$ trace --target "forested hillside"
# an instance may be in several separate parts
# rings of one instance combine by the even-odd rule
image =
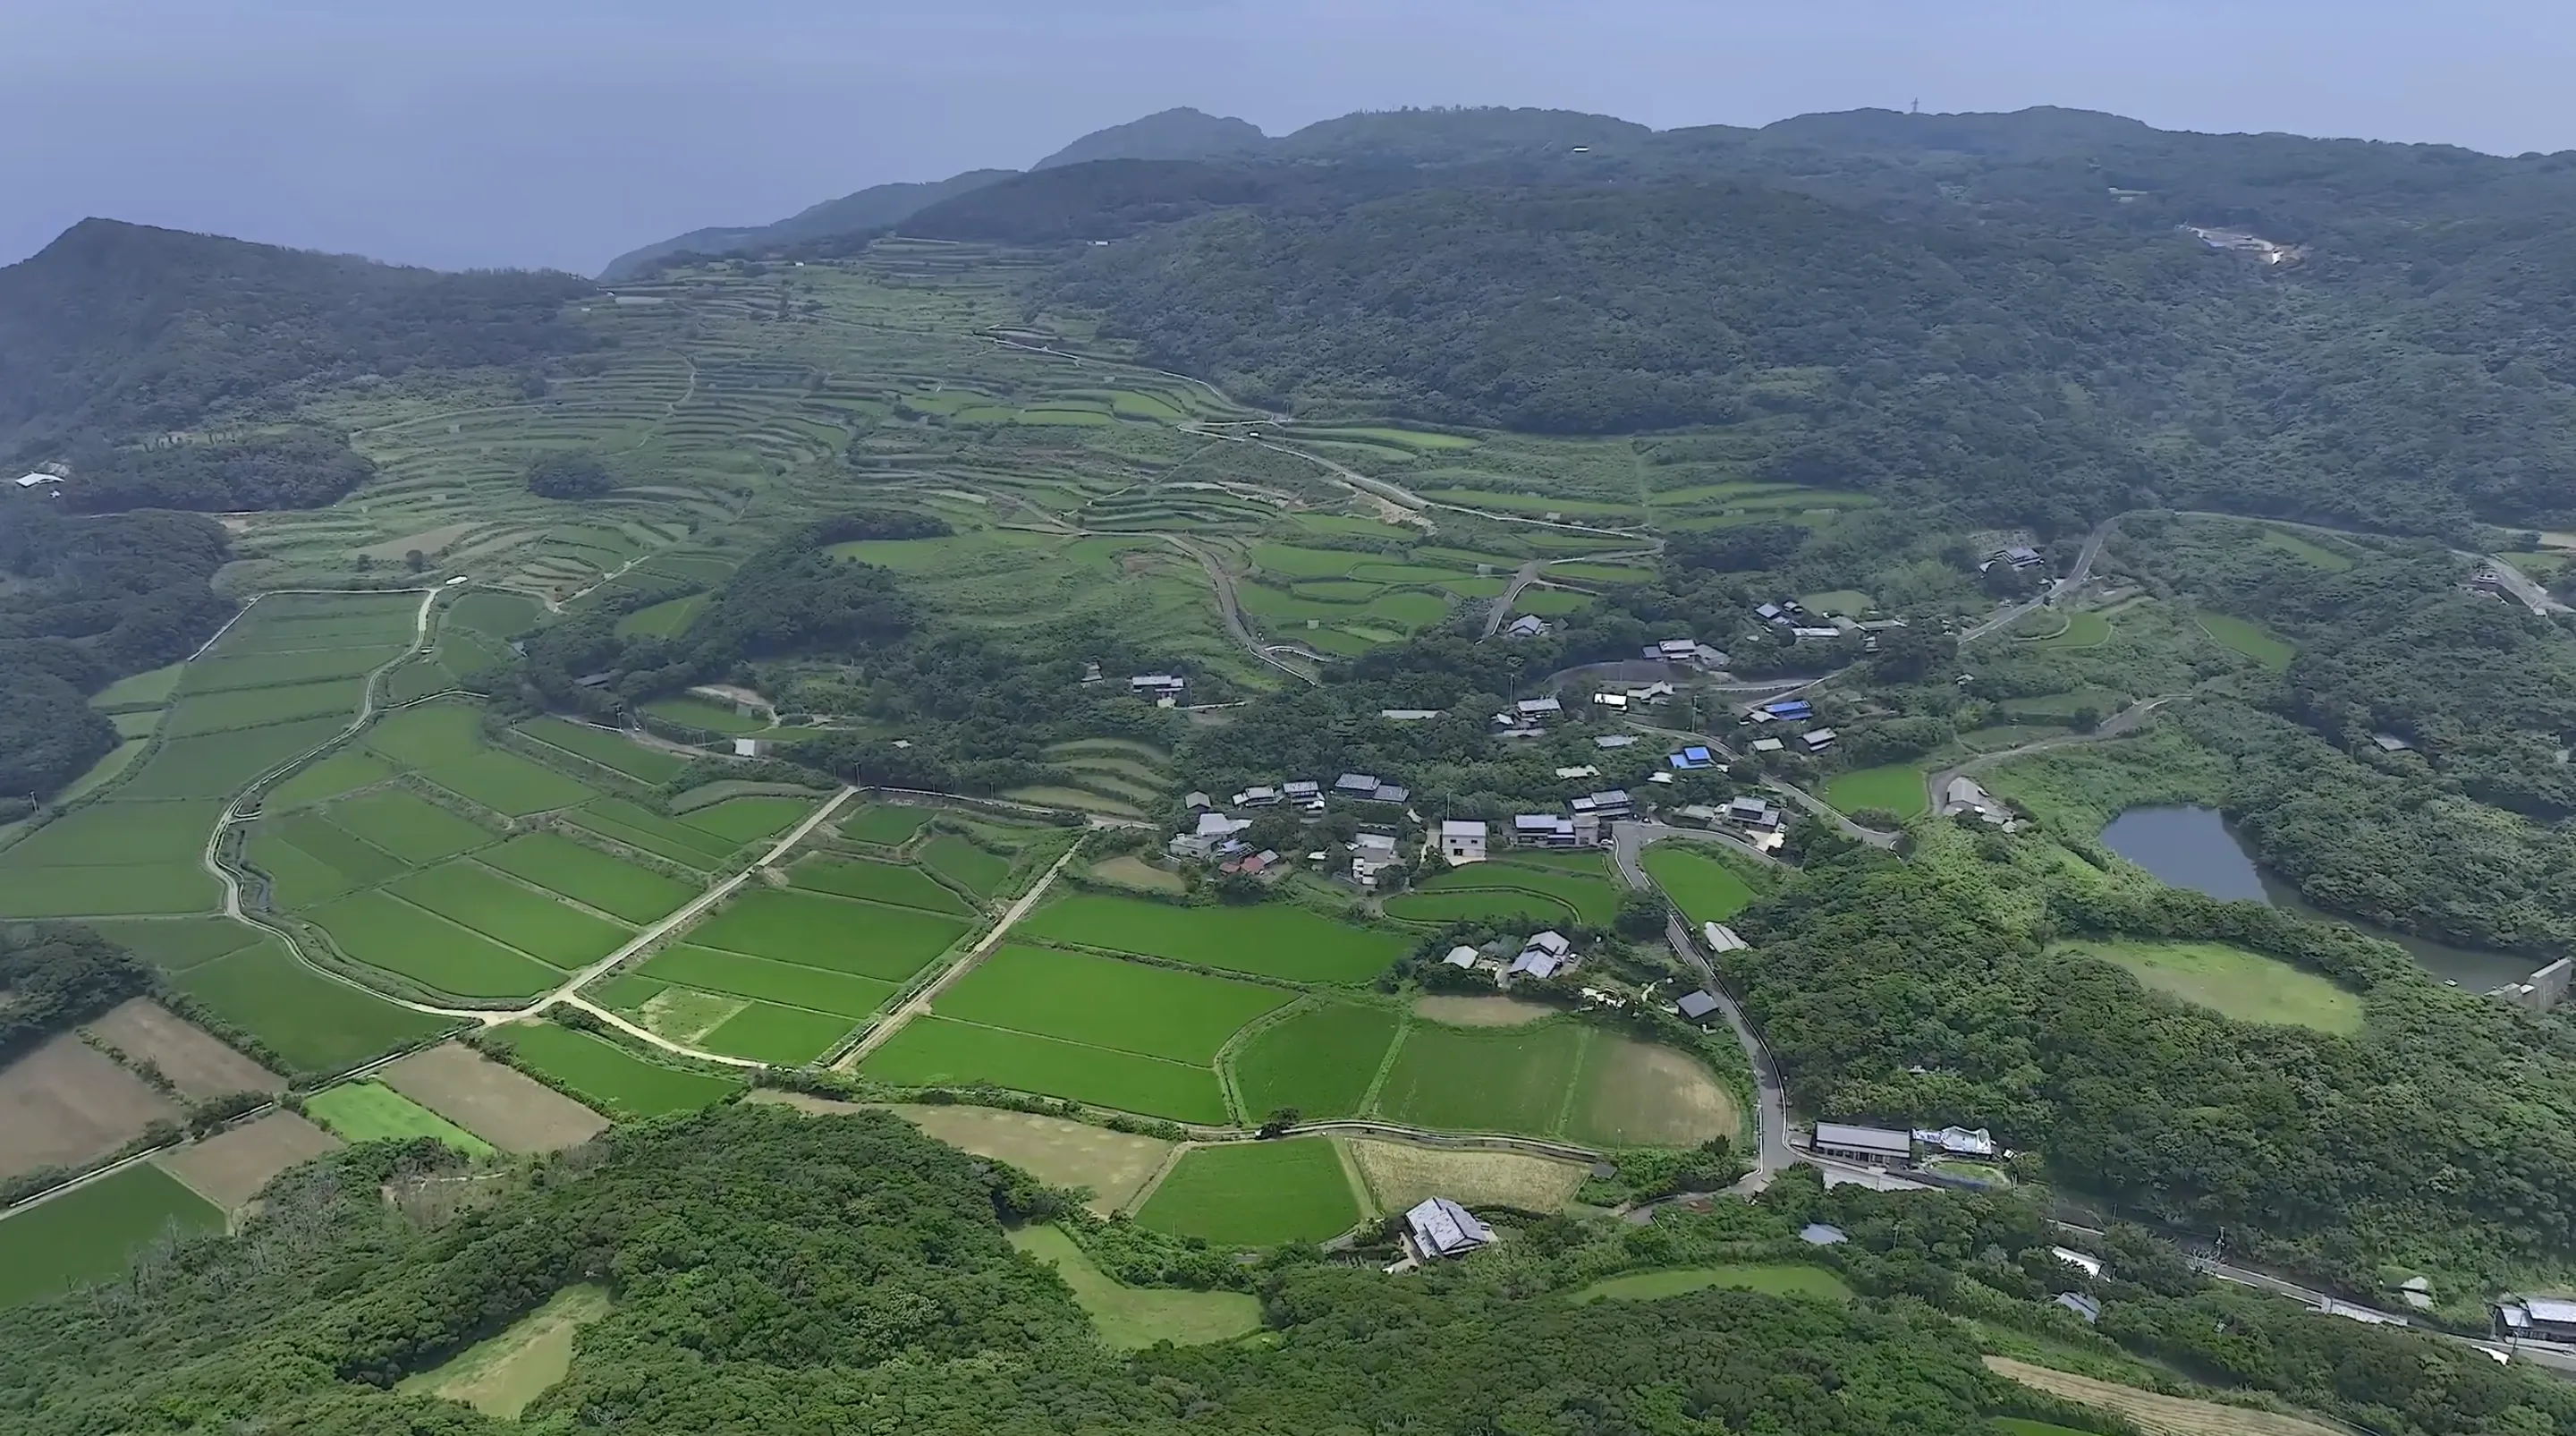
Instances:
[[[36,256],[0,271],[0,450],[86,431],[115,439],[198,424],[219,406],[243,408],[287,384],[524,363],[588,347],[597,341],[561,317],[563,305],[589,290],[589,283],[566,275],[513,272],[445,274],[103,220],[77,225]]]
[[[2094,1342],[2088,1361],[2135,1364],[2050,1314],[2049,1295],[2076,1285],[2035,1208],[2003,1198],[1822,1189],[1811,1175],[1787,1178],[1758,1204],[1663,1216],[1647,1227],[1520,1219],[1506,1249],[1407,1277],[1321,1263],[1293,1247],[1240,1274],[1261,1289],[1268,1332],[1246,1341],[1117,1355],[1098,1343],[1064,1281],[1005,1242],[1001,1224],[1058,1215],[1063,1195],[928,1140],[890,1114],[811,1118],[777,1107],[740,1106],[609,1135],[487,1204],[420,1229],[382,1191],[431,1192],[458,1162],[432,1141],[363,1145],[285,1176],[239,1240],[212,1238],[151,1258],[130,1282],[0,1315],[0,1415],[47,1431],[154,1433],[259,1427],[325,1433],[622,1430],[775,1436],[871,1429],[953,1433],[1064,1431],[1791,1431],[1829,1436],[1985,1436],[1995,1415],[2037,1418],[2111,1436],[2130,1428],[2105,1411],[2068,1405],[1986,1371],[1974,1330],[1944,1311]],[[2104,1292],[2121,1343],[2403,1436],[2515,1436],[2576,1415],[2563,1387],[2426,1338],[2313,1317],[2260,1295],[2211,1292],[2171,1252],[2126,1231],[2109,1243]],[[580,1332],[569,1372],[511,1425],[403,1385],[571,1286],[603,1287],[608,1311]],[[1826,1263],[1788,1268],[1862,1293],[1855,1303],[1716,1289],[1659,1301],[1569,1301],[1583,1283],[1613,1272],[1726,1257]],[[1791,1235],[1807,1220],[1840,1223],[1851,1242],[1819,1255]]]

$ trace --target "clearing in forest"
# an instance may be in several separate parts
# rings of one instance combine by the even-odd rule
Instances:
[[[1006,1234],[1013,1247],[1054,1268],[1070,1289],[1104,1343],[1117,1350],[1141,1350],[1166,1341],[1182,1346],[1227,1341],[1260,1327],[1261,1301],[1249,1293],[1196,1291],[1161,1287],[1127,1287],[1102,1272],[1070,1237],[1052,1224],[1017,1228]]]
[[[1854,1292],[1834,1273],[1821,1267],[1786,1263],[1657,1269],[1623,1274],[1595,1282],[1573,1293],[1571,1300],[1580,1303],[1608,1300],[1654,1300],[1716,1287],[1842,1302],[1851,1300]]]
[[[577,1331],[612,1310],[611,1296],[604,1287],[584,1284],[567,1288],[498,1334],[464,1350],[438,1366],[403,1379],[396,1388],[398,1392],[428,1394],[463,1403],[493,1417],[514,1421],[528,1405],[567,1376]]]
[[[1993,1355],[1984,1358],[1988,1368],[2015,1381],[2072,1401],[2116,1411],[2133,1421],[2150,1436],[2340,1436],[2336,1429],[2316,1422],[2270,1412],[2160,1394]]]
[[[2061,949],[2108,960],[2132,971],[2146,986],[2242,1021],[2299,1026],[2341,1034],[2357,1033],[2365,1023],[2362,998],[2322,976],[2296,967],[2286,961],[2223,943],[2085,939],[2064,944]]]

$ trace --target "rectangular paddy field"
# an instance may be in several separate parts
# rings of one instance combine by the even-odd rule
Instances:
[[[1879,810],[1909,819],[1929,810],[1929,797],[1925,770],[1913,765],[1899,764],[1848,771],[1837,775],[1828,782],[1824,795],[1829,804],[1846,813],[1864,810]]]
[[[1606,863],[1596,855],[1582,855],[1588,862],[1561,864],[1500,859],[1453,868],[1422,883],[1416,891],[1387,900],[1388,913],[1404,920],[1439,923],[1464,919],[1506,921],[1515,918],[1552,925],[1577,923],[1607,928],[1616,918],[1620,891],[1609,879]]]
[[[687,767],[689,760],[678,755],[648,748],[617,733],[552,717],[541,717],[520,725],[520,731],[532,739],[647,784],[659,785],[675,777]]]
[[[326,743],[347,726],[344,716],[326,716],[264,727],[167,741],[115,792],[118,801],[225,798],[235,794],[255,779]]]
[[[433,1138],[469,1155],[490,1155],[494,1146],[383,1084],[370,1081],[342,1084],[308,1096],[305,1102],[305,1113],[345,1141],[356,1142],[385,1139]]]
[[[476,861],[631,923],[651,923],[684,905],[697,894],[694,888],[550,832],[531,832],[477,853]]]
[[[226,1214],[157,1166],[145,1161],[65,1195],[13,1212],[0,1221],[0,1306],[12,1306],[58,1294],[84,1284],[112,1279],[128,1269],[133,1252],[170,1232],[195,1233],[222,1231]]]
[[[1033,1035],[927,1017],[912,1021],[860,1065],[861,1074],[906,1087],[971,1086],[982,1082],[1011,1090],[1061,1096],[1107,1108],[1188,1122],[1223,1123],[1228,1117],[1223,1094],[1213,1069]]]
[[[1373,979],[1406,954],[1411,943],[1398,933],[1354,927],[1308,910],[1276,902],[1247,907],[1185,908],[1138,899],[1082,894],[1047,904],[1015,929],[1024,936],[1151,956],[1290,981],[1358,984]]]
[[[262,805],[264,811],[281,811],[319,803],[392,778],[398,771],[391,763],[363,747],[347,747],[317,761],[267,790]],[[264,733],[278,730],[254,730]]]
[[[1389,1008],[1327,1002],[1295,1013],[1255,1033],[1231,1057],[1232,1076],[1248,1117],[1259,1118],[1282,1108],[1293,1108],[1310,1120],[1358,1116],[1368,1091],[1402,1023],[1402,1014]]]
[[[433,990],[463,998],[530,999],[562,983],[564,972],[384,893],[370,890],[328,904],[304,915],[352,960],[407,977]]]
[[[404,710],[384,717],[367,732],[366,746],[407,768],[424,769],[445,762],[467,758],[484,748],[479,710],[461,703],[443,702]]]
[[[199,1100],[243,1092],[277,1092],[286,1089],[286,1080],[151,1001],[137,997],[84,1024],[84,1028],[136,1060],[152,1062],[184,1096]]]
[[[938,876],[983,898],[992,898],[1002,889],[1014,866],[1012,858],[982,849],[964,838],[951,834],[941,834],[922,847],[919,860],[924,867]]]
[[[56,1034],[0,1069],[0,1179],[50,1166],[83,1167],[113,1152],[157,1121],[183,1119],[181,1108],[73,1033]]]
[[[743,845],[620,799],[604,798],[562,815],[564,820],[613,844],[707,872],[713,872]]]
[[[1641,856],[1641,866],[1691,923],[1725,922],[1750,905],[1756,895],[1751,884],[1724,861],[1673,841],[1650,845]]]
[[[607,1120],[587,1107],[506,1064],[495,1062],[460,1044],[448,1043],[403,1058],[381,1069],[376,1080],[508,1153],[536,1153],[560,1150],[593,1138],[608,1127]]]
[[[946,1019],[1055,1038],[1194,1065],[1212,1064],[1220,1048],[1247,1023],[1296,1000],[1291,990],[1102,957],[1028,947],[1004,946],[941,995],[934,1011]]]
[[[696,1045],[705,1050],[775,1065],[803,1065],[813,1062],[838,1046],[856,1024],[852,1018],[807,1009],[753,1001],[705,1032]]]
[[[367,794],[332,807],[329,816],[337,827],[411,865],[427,865],[492,843],[499,835],[411,793],[396,789]]]
[[[220,887],[202,865],[201,855],[224,804],[219,801],[126,802],[110,800],[70,811],[0,851],[0,917],[31,918],[181,914],[212,911],[220,899]]]
[[[742,1088],[741,1081],[653,1063],[602,1037],[544,1022],[515,1024],[495,1030],[495,1036],[512,1047],[518,1060],[576,1094],[586,1105],[639,1118],[696,1110],[720,1101]]]
[[[764,889],[740,898],[690,932],[687,939],[694,945],[846,972],[894,983],[905,982],[965,934],[968,923],[946,916],[806,892]]]
[[[783,797],[737,797],[689,812],[677,821],[739,847],[780,835],[813,812],[817,805],[813,800]]]
[[[578,969],[615,951],[633,936],[633,930],[566,904],[551,893],[527,887],[478,864],[460,860],[412,873],[387,887],[392,895],[561,969]]]
[[[972,916],[976,911],[971,903],[917,868],[865,859],[808,859],[789,868],[790,882],[799,888],[962,917]]]
[[[264,934],[250,926],[217,916],[191,918],[102,920],[86,924],[103,936],[127,949],[165,976],[180,973],[261,941]]]
[[[498,749],[486,749],[465,757],[452,759],[422,770],[422,776],[433,784],[499,813],[516,818],[575,806],[599,796],[595,789],[513,753]]]
[[[304,966],[267,937],[248,946],[187,967],[173,978],[174,983],[224,1022],[257,1037],[298,1073],[333,1074],[390,1050],[420,1041],[456,1026],[453,1020],[413,1011]]]
[[[873,1012],[899,989],[895,982],[682,943],[656,954],[633,974],[648,981],[758,1001],[805,1008],[852,1020]]]
[[[1363,1215],[1340,1152],[1330,1138],[1302,1138],[1276,1141],[1224,1143],[1187,1150],[1135,1214],[1138,1223],[1152,1230],[1200,1238],[1223,1246],[1266,1246],[1289,1241],[1322,1241],[1350,1230]]]
[[[1718,1135],[1739,1136],[1742,1120],[1738,1098],[1695,1058],[1681,1051],[1566,1019],[1515,1027],[1463,1028],[1418,1020],[1409,1024],[1376,1100],[1375,1113],[1406,1124],[1439,1130],[1556,1137],[1596,1146],[1689,1146]]]
[[[341,1146],[340,1141],[300,1115],[278,1110],[152,1159],[154,1163],[227,1214],[238,1211],[282,1171]]]

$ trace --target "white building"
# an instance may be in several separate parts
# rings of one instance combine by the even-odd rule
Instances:
[[[1396,839],[1392,834],[1364,832],[1358,834],[1351,845],[1353,878],[1364,887],[1374,888],[1382,869],[1395,865],[1400,861]]]
[[[1462,1256],[1495,1242],[1495,1232],[1457,1203],[1445,1198],[1433,1197],[1406,1211],[1406,1244],[1418,1261]]]
[[[1485,861],[1487,857],[1488,826],[1484,821],[1462,820],[1444,820],[1441,825],[1440,848],[1444,859],[1452,865],[1461,865]]]
[[[1212,856],[1238,833],[1252,825],[1249,820],[1232,818],[1220,812],[1206,811],[1197,814],[1193,831],[1175,835],[1168,843],[1167,850],[1176,858],[1204,860]]]

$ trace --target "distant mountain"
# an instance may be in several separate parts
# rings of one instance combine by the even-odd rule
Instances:
[[[1195,160],[1253,156],[1263,151],[1271,142],[1260,128],[1238,118],[1212,116],[1193,108],[1181,107],[1087,134],[1031,167],[1036,171],[1107,160]]]
[[[457,369],[510,364],[592,346],[599,341],[562,317],[566,303],[593,290],[589,281],[558,273],[508,272],[442,273],[100,219],[88,218],[32,258],[0,270],[0,451],[76,433],[113,437],[194,426],[212,414],[248,415],[262,397],[283,385],[431,368]]]
[[[879,185],[814,205],[785,219],[758,226],[701,229],[638,248],[612,260],[601,272],[602,281],[615,282],[650,274],[661,261],[678,254],[719,254],[783,245],[886,227],[898,223],[928,206],[1012,177],[1015,170],[972,170],[941,181]]]
[[[1657,132],[1642,124],[1594,114],[1530,108],[1476,107],[1361,112],[1312,124],[1277,141],[1276,153],[1283,157],[1339,159],[1373,157],[1424,164],[1466,163],[1523,155],[1591,150],[1637,150],[1652,140]]]

